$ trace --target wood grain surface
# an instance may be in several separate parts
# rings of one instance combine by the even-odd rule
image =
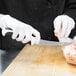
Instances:
[[[68,64],[65,59],[63,55],[63,54],[62,50],[60,46],[52,46],[38,45],[30,46],[28,43],[21,51],[13,61],[3,73],[1,76],[76,76],[76,66]]]

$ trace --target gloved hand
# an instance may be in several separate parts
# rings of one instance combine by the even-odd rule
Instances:
[[[31,41],[31,45],[36,44],[38,44],[40,41],[40,33],[35,29],[31,26],[20,21],[14,18],[9,15],[2,15],[1,13],[0,18],[0,27],[2,30],[2,35],[5,36],[6,34],[6,33],[10,32],[14,33],[12,35],[12,39],[16,39],[17,41],[21,41],[22,43],[26,43],[30,41]]]
[[[68,39],[71,40],[67,37],[70,35],[71,31],[75,26],[75,21],[70,17],[66,15],[59,15],[61,16],[57,16],[54,21],[54,30],[55,36],[57,36],[60,42],[63,41],[64,43],[64,38],[67,42]]]

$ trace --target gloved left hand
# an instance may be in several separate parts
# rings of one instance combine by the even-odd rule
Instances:
[[[54,30],[55,36],[57,36],[60,42],[64,41],[64,38],[67,42],[68,39],[71,40],[67,37],[70,35],[71,31],[75,26],[75,22],[74,19],[66,15],[59,15],[61,16],[57,16],[54,21]]]
[[[23,43],[27,43],[27,42],[31,41],[31,45],[36,44],[38,44],[40,41],[40,35],[39,31],[38,31],[30,25],[27,24],[14,18],[9,15],[6,15],[0,14],[0,27],[2,30],[2,35],[4,36],[7,34],[5,33],[12,32],[12,39],[16,39],[14,40],[19,41]]]

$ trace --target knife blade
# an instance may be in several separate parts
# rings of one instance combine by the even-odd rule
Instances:
[[[54,41],[44,40],[40,40],[40,45],[47,45],[58,46],[56,45],[61,46],[65,46],[73,43],[71,42],[73,41],[67,42],[62,42]]]

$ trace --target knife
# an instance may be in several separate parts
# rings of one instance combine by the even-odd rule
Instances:
[[[71,44],[72,44],[73,40],[69,42],[62,42],[54,41],[44,40],[40,40],[40,45],[47,45],[58,46],[56,45],[61,46],[65,46]]]

